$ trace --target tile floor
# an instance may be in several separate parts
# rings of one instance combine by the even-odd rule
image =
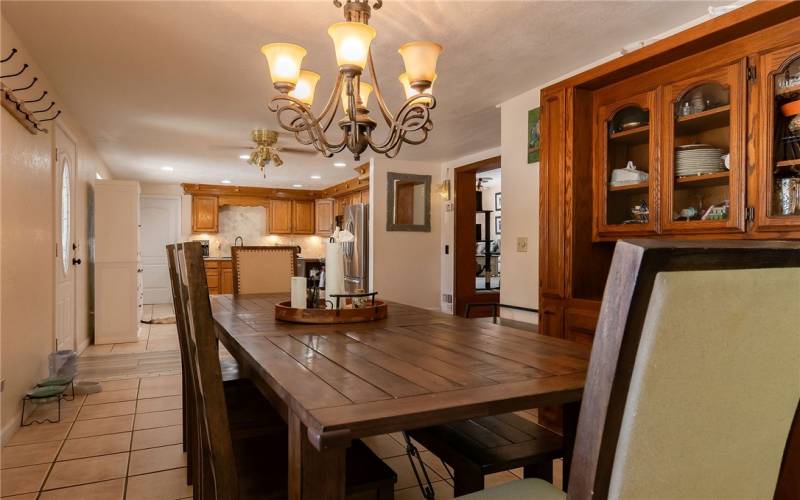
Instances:
[[[100,380],[104,391],[63,402],[61,423],[34,424],[17,431],[3,448],[0,458],[0,498],[21,500],[81,499],[104,500],[173,500],[192,497],[192,487],[185,485],[186,457],[182,449],[180,363],[175,325],[141,325],[138,342],[88,347],[79,359],[79,379]],[[398,473],[395,499],[400,500],[421,500],[422,497],[405,453],[402,436],[396,433],[369,438],[364,441]],[[420,448],[438,499],[453,499],[452,483],[440,461],[429,452]],[[487,487],[521,478],[521,469],[491,475],[486,478]],[[171,305],[146,306],[144,319],[173,315]],[[34,418],[55,417],[55,404],[39,406],[33,413]],[[555,463],[555,484],[560,485],[560,463]],[[521,412],[527,418],[534,418],[535,412]]]

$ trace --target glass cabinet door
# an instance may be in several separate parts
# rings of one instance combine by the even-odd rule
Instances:
[[[766,54],[761,60],[759,88],[761,96],[760,114],[764,117],[760,134],[761,156],[757,169],[760,187],[756,223],[756,230],[787,231],[800,231],[800,44]]]
[[[657,231],[656,197],[658,182],[657,127],[650,125],[657,122],[657,93],[656,90],[600,107],[596,115],[598,119],[595,131],[595,142],[597,149],[594,171],[598,173],[595,182],[596,205],[594,234],[595,238],[653,234]]]
[[[744,188],[745,174],[744,151],[744,77],[745,65],[740,62],[667,86],[664,95],[664,142],[662,151],[663,165],[661,218],[664,232],[697,233],[744,230]]]

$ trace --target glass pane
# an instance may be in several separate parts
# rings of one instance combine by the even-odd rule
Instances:
[[[648,203],[650,159],[649,142],[650,133],[649,120],[649,112],[637,106],[629,106],[618,111],[608,122],[607,160],[608,188],[606,215],[606,223],[610,225],[625,224],[646,224],[649,220],[649,208]]]
[[[500,168],[488,171],[482,172],[477,175],[476,190],[475,261],[475,287],[477,291],[486,290],[499,291],[501,276],[501,211],[502,201]]]
[[[61,215],[60,227],[63,271],[65,273],[69,270],[71,250],[70,246],[71,236],[71,189],[70,184],[71,182],[69,164],[66,158],[62,163],[61,196],[61,205],[60,209]]]
[[[729,90],[718,83],[707,83],[689,90],[675,104],[675,132],[673,164],[675,176],[672,215],[674,221],[712,221],[727,220],[729,215],[730,141],[730,109]]]
[[[788,64],[784,70],[775,75],[774,130],[775,130],[773,178],[772,215],[784,216],[791,215],[800,215],[800,56]]]

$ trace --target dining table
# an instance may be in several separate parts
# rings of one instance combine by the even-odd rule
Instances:
[[[588,345],[480,320],[466,318],[388,301],[388,316],[383,320],[348,324],[305,324],[284,322],[274,318],[275,303],[289,299],[287,294],[253,294],[245,295],[211,295],[217,339],[236,360],[241,375],[248,376],[285,418],[288,426],[289,499],[338,500],[345,497],[345,451],[355,439],[510,412],[563,405],[564,462],[563,479],[567,482],[579,408],[590,354]]]

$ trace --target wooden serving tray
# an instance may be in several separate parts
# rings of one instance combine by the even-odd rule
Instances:
[[[385,302],[376,299],[374,305],[369,305],[359,308],[331,309],[302,309],[292,308],[290,301],[282,302],[275,304],[275,315],[276,319],[287,322],[311,324],[332,324],[355,323],[375,321],[387,318],[387,306]]]

